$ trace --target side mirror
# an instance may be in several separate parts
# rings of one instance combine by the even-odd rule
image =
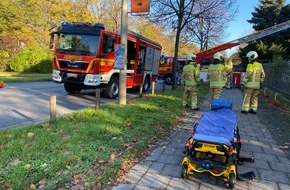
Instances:
[[[54,34],[52,34],[50,38],[49,48],[52,52],[54,49]]]

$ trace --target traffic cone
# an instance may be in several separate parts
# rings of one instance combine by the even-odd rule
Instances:
[[[0,88],[4,88],[4,82],[2,81],[0,81]]]

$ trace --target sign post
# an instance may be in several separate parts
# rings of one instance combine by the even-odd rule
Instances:
[[[126,92],[127,88],[126,84],[127,76],[127,44],[128,24],[128,0],[122,0],[121,24],[121,48],[125,47],[124,48],[125,50],[122,58],[118,58],[121,60],[117,60],[117,55],[116,55],[115,68],[121,67],[119,78],[119,104],[126,104]],[[131,13],[137,13],[136,17],[137,16],[139,12],[140,15],[149,14],[150,2],[150,0],[131,0]],[[123,67],[122,68],[121,63],[123,63]],[[116,53],[117,53],[117,47],[116,49]],[[120,61],[123,59],[123,62]]]
[[[122,0],[122,4],[121,21],[121,43],[122,45],[117,47],[123,48],[124,48],[123,57],[123,69],[120,70],[119,81],[119,104],[121,104],[125,105],[126,103],[126,92],[127,88],[126,84],[127,74],[127,64],[124,63],[127,61],[127,41],[128,25],[128,21],[127,23],[128,17],[128,0]],[[121,56],[118,64],[120,67],[119,63],[121,62]],[[117,48],[116,49],[116,54],[117,52]],[[117,62],[117,58],[116,56],[116,60]]]

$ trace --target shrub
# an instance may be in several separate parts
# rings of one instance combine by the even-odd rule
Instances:
[[[23,72],[42,73],[47,73],[51,72],[51,56],[50,52],[47,51],[42,49],[33,49],[25,48],[18,54],[14,56],[11,60],[9,64],[9,66],[12,71],[19,72]]]

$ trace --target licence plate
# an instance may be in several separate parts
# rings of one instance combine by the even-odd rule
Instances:
[[[70,77],[77,78],[77,74],[75,73],[67,73],[67,77]]]
[[[80,56],[70,55],[66,55],[65,54],[64,59],[75,60],[82,60],[82,57]]]

